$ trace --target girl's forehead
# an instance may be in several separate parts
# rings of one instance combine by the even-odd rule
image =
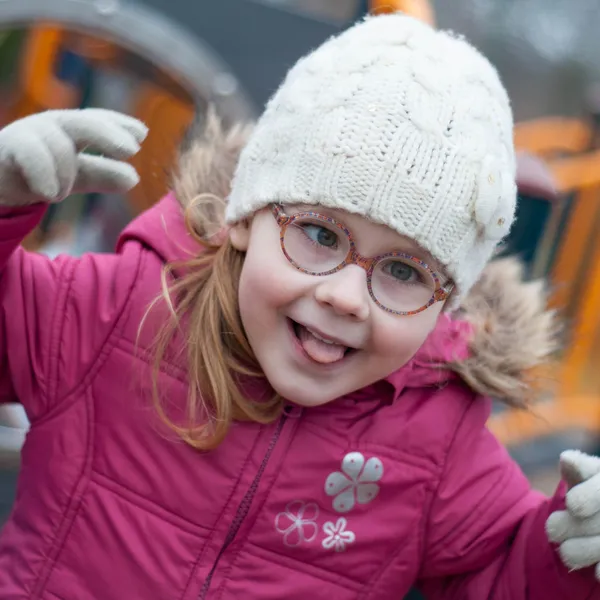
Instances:
[[[442,266],[431,254],[414,240],[397,232],[386,225],[374,222],[363,216],[341,209],[330,208],[319,205],[296,204],[284,206],[284,210],[289,214],[297,212],[314,212],[333,219],[348,229],[352,236],[360,253],[369,257],[394,251],[400,251],[414,256],[422,260],[438,271],[443,271]]]

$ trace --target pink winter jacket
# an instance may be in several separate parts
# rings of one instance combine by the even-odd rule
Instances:
[[[143,329],[137,350],[138,327],[149,303],[160,293],[160,271],[166,261],[184,258],[193,245],[185,232],[178,202],[170,195],[126,228],[115,254],[51,260],[23,251],[18,244],[43,216],[43,206],[0,210],[0,315],[0,401],[22,401],[32,424],[25,447],[16,503],[0,541],[0,599],[198,600],[202,599],[401,600],[415,580],[430,600],[581,600],[600,597],[590,571],[569,574],[545,536],[544,524],[550,512],[563,506],[563,489],[550,501],[531,491],[522,473],[485,427],[491,405],[448,371],[430,366],[436,355],[462,344],[459,325],[445,319],[421,352],[410,364],[381,383],[321,407],[304,410],[290,405],[273,425],[236,424],[219,449],[202,454],[176,439],[160,423],[151,404],[149,353],[155,323]],[[185,364],[163,364],[161,387],[171,406],[184,406],[186,398]]]

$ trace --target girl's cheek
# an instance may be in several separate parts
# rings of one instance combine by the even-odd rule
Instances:
[[[376,337],[375,341],[379,352],[389,354],[392,356],[404,357],[408,360],[418,351],[425,341],[435,325],[435,318],[429,318],[428,314],[426,318],[421,318],[417,315],[408,317],[393,317],[393,322],[379,323],[376,332]]]
[[[247,259],[243,268],[240,281],[240,293],[258,302],[265,303],[271,305],[276,304],[288,295],[290,287],[286,279],[281,272],[281,269],[273,265],[259,263]]]

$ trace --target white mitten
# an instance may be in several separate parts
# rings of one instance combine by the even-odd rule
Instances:
[[[569,450],[561,453],[560,464],[561,475],[569,488],[566,498],[566,510],[552,513],[546,522],[546,530],[550,541],[559,544],[560,555],[565,565],[570,569],[575,570],[596,565],[596,578],[600,580],[600,458],[588,455],[576,450]]]
[[[99,192],[124,192],[135,186],[140,179],[132,166],[121,161],[137,153],[147,134],[147,127],[138,120],[126,115],[103,109],[85,109],[81,110],[57,110],[36,114],[11,123],[0,131],[0,206],[21,206],[42,202],[58,202],[74,193]],[[100,155],[88,154],[84,151],[96,152]]]

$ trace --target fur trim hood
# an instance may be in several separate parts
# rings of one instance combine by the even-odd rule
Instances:
[[[555,313],[547,308],[547,293],[543,281],[524,281],[522,264],[515,258],[500,258],[489,263],[478,282],[462,300],[458,309],[451,317],[469,323],[469,356],[448,361],[445,366],[462,378],[476,392],[498,399],[509,405],[524,408],[531,404],[539,390],[539,367],[549,362],[558,349],[558,330]],[[183,208],[203,211],[199,220],[192,218],[192,223],[201,222],[195,230],[201,237],[212,238],[225,230],[224,208],[239,155],[251,131],[251,126],[225,128],[213,110],[209,110],[202,122],[196,122],[187,135],[181,150],[173,182],[173,189]]]

